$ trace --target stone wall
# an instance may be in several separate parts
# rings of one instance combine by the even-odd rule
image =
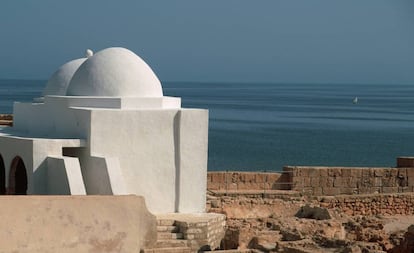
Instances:
[[[231,171],[225,172],[222,171],[218,172],[208,172],[207,183],[207,189],[214,191],[235,191],[258,190],[281,190],[290,188],[289,183],[289,178],[284,174],[273,172],[241,172]]]
[[[319,196],[324,195],[359,194],[382,193],[414,192],[414,168],[387,168],[345,167],[303,167],[285,166],[284,170],[290,177],[292,190],[298,191],[305,195]]]
[[[398,163],[400,167],[394,168],[342,167],[323,167],[301,166],[285,166],[282,173],[268,172],[238,172],[234,171],[228,172],[208,172],[207,185],[207,189],[218,193],[222,193],[258,191],[281,190],[291,190],[305,195],[316,196],[325,196],[365,194],[414,192],[414,167],[401,167],[401,165],[406,165],[412,163],[412,158],[398,158]]]
[[[326,196],[317,198],[320,206],[330,209],[338,209],[349,215],[414,215],[414,197],[413,193],[396,193],[394,194],[380,194],[358,195]]]

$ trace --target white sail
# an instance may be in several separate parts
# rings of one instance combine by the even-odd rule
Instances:
[[[355,97],[352,102],[354,103],[352,104],[357,104],[358,102],[358,97]]]

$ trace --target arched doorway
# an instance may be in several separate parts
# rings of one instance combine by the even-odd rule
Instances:
[[[13,159],[10,171],[9,177],[8,194],[13,195],[26,195],[27,193],[27,177],[26,168],[22,159],[18,156]]]
[[[3,158],[0,153],[0,195],[4,195],[6,193],[5,182],[5,167]]]

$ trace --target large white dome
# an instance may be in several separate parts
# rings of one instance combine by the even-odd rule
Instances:
[[[113,48],[108,48],[98,52],[86,60],[78,69],[74,74],[72,79],[69,84],[66,95],[71,96],[98,96],[121,97],[162,97],[163,95],[161,84],[159,80],[150,67],[138,56],[131,51],[124,48],[115,47]]]
[[[52,75],[49,79],[43,92],[43,96],[50,95],[62,95],[62,96],[66,95],[66,93],[69,83],[73,76],[76,71],[79,67],[87,58],[82,58],[74,60],[73,60],[64,64],[55,72]]]

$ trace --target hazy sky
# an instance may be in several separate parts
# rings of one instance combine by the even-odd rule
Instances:
[[[291,82],[313,83],[317,82],[354,83],[414,83],[414,0],[270,0],[266,1],[240,0],[177,1],[173,0],[129,1],[81,0],[62,1],[50,0],[1,0],[0,5],[0,78],[47,79],[60,65],[72,59],[82,57],[87,48],[97,51],[106,47],[117,46],[127,47],[139,55],[151,66],[162,81]]]

